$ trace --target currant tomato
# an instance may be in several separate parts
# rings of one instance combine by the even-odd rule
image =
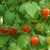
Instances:
[[[31,21],[31,24],[35,24],[36,22]]]
[[[50,44],[50,36],[47,36],[47,43]]]
[[[15,34],[17,31],[15,28],[10,28],[10,34]]]
[[[43,25],[41,24],[37,24],[36,27],[37,32],[38,31],[42,31],[43,29]]]
[[[41,10],[41,14],[45,17],[47,17],[49,14],[49,9],[47,8],[42,8]]]
[[[37,36],[31,36],[30,39],[30,44],[35,45],[37,45],[39,40]]]
[[[7,34],[8,30],[9,29],[1,28],[1,30],[0,30],[2,34]]]
[[[28,25],[26,24],[22,26],[22,30],[25,32],[29,31],[28,30]]]

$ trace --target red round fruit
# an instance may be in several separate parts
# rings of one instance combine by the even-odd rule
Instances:
[[[37,36],[31,36],[30,39],[30,44],[34,45],[38,44],[39,39],[38,38]]]
[[[47,17],[49,14],[49,9],[47,8],[42,8],[41,10],[41,14],[45,17]]]
[[[2,34],[6,34],[8,31],[8,29],[2,28],[0,29],[2,30],[0,30]]]
[[[10,34],[14,34],[18,31],[14,28],[11,28],[10,30]]]
[[[36,22],[31,21],[31,24],[35,24]]]
[[[24,26],[23,24],[22,30],[25,32],[27,32],[28,28],[28,25],[26,23]]]

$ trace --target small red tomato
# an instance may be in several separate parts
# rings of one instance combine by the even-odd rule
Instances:
[[[14,28],[11,28],[10,30],[10,34],[14,34],[18,31]]]
[[[8,29],[2,28],[1,27],[1,32],[2,34],[6,34],[8,31]]]
[[[49,9],[47,8],[42,8],[41,10],[41,14],[45,17],[47,17],[49,14]]]
[[[35,24],[36,22],[31,21],[31,24]]]
[[[37,36],[31,36],[30,39],[30,44],[34,45],[38,44],[39,39],[38,38]]]
[[[22,30],[25,32],[27,32],[28,28],[28,25],[26,23],[24,26],[23,24]]]

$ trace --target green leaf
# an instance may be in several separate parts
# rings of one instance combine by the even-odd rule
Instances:
[[[38,10],[35,14],[34,19],[33,17],[34,22],[36,19],[36,22],[39,16]]]
[[[50,0],[47,1],[50,2]]]
[[[5,6],[0,4],[0,15],[3,15],[5,11]]]
[[[17,2],[17,0],[8,0],[8,3],[13,3],[13,4]]]
[[[41,0],[38,2],[40,3],[38,4],[43,6],[45,4],[45,0]]]
[[[15,44],[17,43],[11,43],[9,47],[9,50],[21,50],[21,48],[17,45]]]
[[[14,38],[11,37],[9,40],[9,44],[14,43],[16,42]]]
[[[21,20],[17,14],[16,17],[16,18],[14,22],[16,23],[14,24],[17,24],[21,23]]]
[[[5,25],[6,23],[10,25],[12,24],[15,17],[15,13],[14,12],[6,11],[5,12],[4,21]]]
[[[2,6],[0,3],[0,12],[3,11],[4,13],[5,8],[3,4]]]
[[[9,39],[8,36],[2,35],[0,35],[0,47],[3,47],[3,44],[6,44]]]
[[[47,49],[42,48],[39,48],[39,50],[45,50]]]
[[[27,45],[29,42],[30,41],[29,36],[25,35],[21,35],[21,37],[20,35],[17,41],[17,43],[21,48]]]
[[[36,18],[34,17],[37,11],[40,10],[39,5],[38,7],[37,3],[34,2],[30,3],[32,4],[28,3],[21,5],[21,6],[19,11],[23,11],[22,12],[25,10],[27,14],[28,12],[28,16],[29,14],[31,18]]]
[[[42,46],[46,46],[46,37],[39,35],[39,39],[40,43]]]
[[[11,5],[9,9],[11,10],[9,11],[14,11],[15,9],[15,5]]]
[[[42,32],[48,34],[47,31],[48,33],[48,25],[47,24],[43,24],[44,29],[43,30]]]

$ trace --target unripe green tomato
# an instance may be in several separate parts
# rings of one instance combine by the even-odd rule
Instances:
[[[41,24],[37,24],[36,27],[37,32],[38,31],[42,31],[43,29],[43,25]]]
[[[49,45],[50,43],[50,35],[49,37],[48,35],[46,40]]]

